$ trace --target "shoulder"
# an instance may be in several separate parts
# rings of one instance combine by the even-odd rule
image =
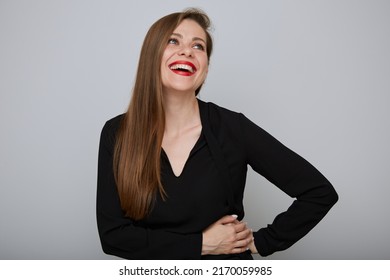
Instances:
[[[237,124],[238,125],[240,120],[242,117],[242,113],[236,112],[226,108],[220,106],[216,104],[211,102],[207,102],[200,100],[199,101],[201,111],[205,111],[209,121],[212,126],[217,126],[222,125],[227,122],[230,126],[233,125]]]
[[[117,130],[118,130],[125,115],[126,114],[121,114],[108,120],[106,122],[103,127],[102,131],[107,133],[110,132],[111,132],[115,134]]]
[[[211,129],[214,135],[221,139],[229,139],[234,140],[240,142],[247,137],[252,138],[252,134],[256,133],[261,136],[268,136],[268,132],[267,132],[262,128],[244,115],[243,113],[230,110],[215,104],[211,102],[200,101],[200,105],[201,111],[204,111],[204,118],[207,122]]]
[[[211,102],[207,102],[198,100],[200,101],[200,106],[203,107],[203,110],[207,111],[207,116],[212,127],[216,128],[220,126],[224,127],[225,123],[229,128],[235,129],[252,128],[264,130],[260,126],[247,117],[244,113],[240,112],[233,111],[229,109],[220,106]]]
[[[243,114],[220,106],[211,102],[199,101],[202,118],[202,124],[208,126],[212,135],[216,138],[220,145],[224,145],[231,142],[235,147],[242,146],[242,138],[243,134],[242,129],[242,122],[244,118]]]
[[[225,116],[231,117],[235,117],[241,113],[236,112],[218,105],[212,102],[209,102],[198,99],[200,106],[208,110],[210,113],[215,114],[219,114]]]
[[[110,119],[106,121],[102,129],[101,134],[101,141],[103,141],[112,146],[115,141],[117,132],[119,129],[124,118],[125,114],[121,114],[117,116]]]

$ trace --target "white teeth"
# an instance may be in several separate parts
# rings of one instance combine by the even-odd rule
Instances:
[[[187,70],[192,73],[194,73],[194,69],[190,66],[186,64],[175,64],[171,66],[170,69],[173,70],[182,69]]]

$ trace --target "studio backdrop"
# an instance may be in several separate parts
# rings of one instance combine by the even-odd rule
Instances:
[[[267,259],[390,259],[389,189],[390,127],[390,2],[377,0],[356,1],[352,0],[314,1],[307,0],[249,1],[204,0],[198,1],[130,1],[0,0],[0,259],[110,259],[101,250],[95,218],[97,159],[100,131],[106,120],[124,112],[129,102],[142,41],[151,24],[164,15],[193,6],[201,8],[208,13],[213,22],[214,53],[211,58],[209,74],[199,98],[244,114],[289,147],[307,159],[331,181],[341,199],[318,226],[289,250],[273,254]],[[265,226],[279,213],[287,209],[293,200],[263,178],[249,169],[245,199],[246,222],[255,230]]]

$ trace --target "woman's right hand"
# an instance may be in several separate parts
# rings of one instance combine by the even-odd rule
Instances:
[[[253,240],[253,235],[251,230],[247,228],[246,222],[238,221],[236,215],[228,215],[223,217],[211,225],[203,231],[202,255],[212,254],[210,255],[227,254],[236,254],[241,253],[249,249],[249,245]]]

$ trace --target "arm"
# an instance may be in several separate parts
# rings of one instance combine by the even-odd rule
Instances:
[[[254,243],[250,246],[252,250],[257,251],[264,257],[278,251],[286,249],[292,245],[305,235],[323,218],[330,209],[338,200],[338,195],[328,180],[314,167],[304,159],[286,147],[262,129],[249,120],[245,116],[241,115],[241,126],[244,142],[243,144],[246,149],[247,161],[254,171],[262,175],[291,197],[297,198],[288,209],[288,210],[278,215],[270,225],[253,233],[254,237]]]
[[[153,230],[138,226],[130,219],[124,216],[123,212],[120,206],[120,202],[114,178],[112,166],[113,149],[115,140],[115,125],[112,121],[106,124],[102,131],[100,140],[98,164],[97,201],[97,220],[99,235],[104,253],[115,255],[127,259],[199,259],[201,255],[202,243],[202,234],[179,234],[161,230]]]

